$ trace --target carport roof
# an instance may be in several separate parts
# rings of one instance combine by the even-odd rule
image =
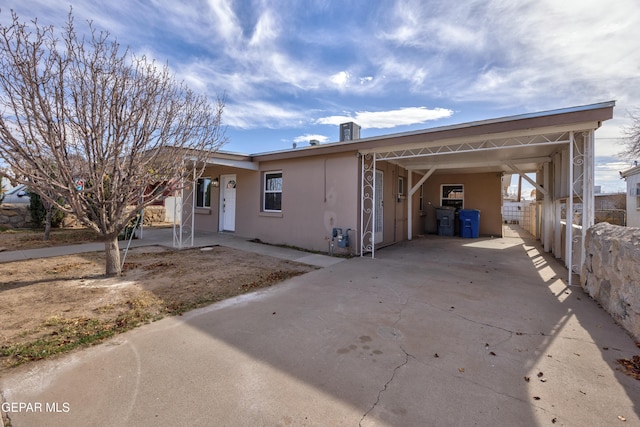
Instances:
[[[522,172],[534,172],[540,164],[550,160],[550,156],[564,148],[569,142],[571,133],[598,129],[603,121],[612,118],[615,101],[594,104],[459,124],[403,133],[384,135],[344,142],[338,142],[281,151],[250,155],[253,161],[277,160],[353,151],[363,154],[375,153],[377,159],[394,162],[407,169],[419,171],[436,168],[440,171],[445,170],[450,173],[511,172],[514,164]]]

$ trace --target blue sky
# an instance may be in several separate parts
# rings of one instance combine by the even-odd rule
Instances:
[[[6,24],[11,8],[25,21],[37,17],[40,23],[61,26],[72,4],[77,24],[90,20],[136,52],[168,64],[174,73],[193,89],[215,96],[226,92],[227,107],[223,116],[230,141],[223,150],[250,153],[278,150],[307,144],[310,138],[329,143],[338,140],[338,124],[350,120],[362,125],[361,137],[365,137],[600,102],[616,99],[615,117],[596,132],[596,184],[609,193],[625,188],[617,173],[632,164],[617,157],[629,112],[640,107],[640,10],[636,0],[469,0],[363,1],[293,0],[286,1],[246,0],[233,1],[127,0],[94,1],[4,0],[0,20]]]

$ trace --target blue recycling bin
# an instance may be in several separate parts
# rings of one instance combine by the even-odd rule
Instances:
[[[473,209],[460,209],[459,212],[459,218],[460,236],[464,238],[479,238],[479,233],[480,211]]]

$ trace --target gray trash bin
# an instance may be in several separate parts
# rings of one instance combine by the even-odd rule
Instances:
[[[436,217],[437,221],[438,235],[445,236],[454,236],[455,224],[455,214],[456,208],[447,206],[443,206],[436,209]]]

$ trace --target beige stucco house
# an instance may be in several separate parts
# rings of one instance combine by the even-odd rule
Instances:
[[[219,152],[210,159],[203,175],[190,192],[185,193],[181,223],[188,229],[226,232],[267,243],[288,245],[323,252],[334,251],[375,257],[375,250],[383,246],[438,231],[437,208],[444,205],[480,211],[478,232],[482,236],[502,236],[502,174],[519,174],[534,184],[539,202],[536,237],[542,240],[545,249],[562,258],[577,271],[581,263],[578,239],[582,237],[582,226],[593,224],[593,155],[594,133],[604,120],[612,118],[614,101],[597,104],[366,138],[352,139],[268,153],[246,154]],[[566,227],[566,212],[573,212],[573,204],[580,202],[583,207],[582,224]],[[349,237],[349,245],[343,248],[337,245],[336,228]],[[524,174],[534,172],[538,178],[534,181]]]
[[[627,226],[634,227],[640,227],[640,166],[637,166],[621,172],[621,177],[626,180],[627,188],[626,196],[627,218]]]

